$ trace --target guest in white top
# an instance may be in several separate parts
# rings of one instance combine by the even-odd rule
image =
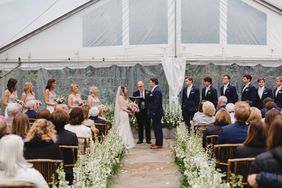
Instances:
[[[78,85],[76,84],[71,84],[70,88],[71,92],[71,93],[68,98],[68,107],[71,109],[75,107],[80,107],[78,106],[82,105],[83,101],[79,93]]]
[[[236,106],[232,103],[228,103],[225,108],[226,108],[226,109],[229,113],[231,117],[231,122],[232,124],[235,123],[236,120],[234,116],[234,106]]]
[[[33,100],[34,102],[35,98],[35,93],[33,91],[33,86],[31,82],[26,82],[25,85],[24,92],[22,94],[21,99],[26,105],[27,103],[28,102]],[[25,105],[24,108],[23,113],[25,113],[28,109]]]
[[[2,101],[4,106],[6,106],[10,103],[16,103],[17,98],[18,100],[17,91],[17,80],[12,78],[11,77],[8,81],[7,85],[7,89],[4,91]],[[8,117],[7,110],[6,108],[5,110],[5,118],[7,118]]]
[[[98,93],[98,88],[96,86],[92,86],[91,88],[90,86],[90,95],[88,97],[88,105],[90,108],[96,106],[97,108],[100,104],[101,106],[101,103],[99,97],[97,93]]]
[[[39,172],[33,168],[31,164],[27,163],[23,156],[23,148],[24,144],[21,137],[14,135],[8,135],[1,138],[0,143],[0,184],[7,184],[16,182],[20,181],[29,182],[35,184],[37,188],[47,188],[49,187],[42,175]]]
[[[56,98],[57,97],[56,94],[55,90],[56,88],[56,83],[55,79],[49,79],[47,83],[47,84],[44,97],[46,106],[46,109],[50,111],[51,114],[53,112],[56,105],[57,105]]]
[[[194,126],[206,124],[210,124],[214,123],[215,119],[214,114],[215,116],[215,108],[213,104],[209,101],[205,101],[203,104],[203,114],[199,115],[199,116],[195,114],[194,118],[193,119],[193,124]]]

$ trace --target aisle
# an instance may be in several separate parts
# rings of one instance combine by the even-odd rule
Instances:
[[[164,140],[164,146],[162,149],[154,150],[149,149],[150,145],[145,143],[137,145],[137,147],[129,151],[123,159],[119,174],[113,177],[112,182],[111,188],[179,188],[180,184],[180,174],[177,167],[174,162],[173,154],[171,149],[174,140]]]

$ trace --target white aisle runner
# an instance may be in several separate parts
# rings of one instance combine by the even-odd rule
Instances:
[[[171,147],[173,146],[174,140],[164,139],[164,144],[162,149],[152,150],[150,149],[150,145],[145,143],[141,144],[138,144],[136,148],[130,150],[125,156],[122,162],[120,170],[118,175],[113,177],[112,182],[111,188],[180,188],[180,174],[178,168],[174,162],[174,159]]]

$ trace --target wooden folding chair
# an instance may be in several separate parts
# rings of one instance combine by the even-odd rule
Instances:
[[[205,144],[206,148],[209,144],[211,148],[211,154],[212,156],[210,157],[214,157],[214,144],[215,146],[217,141],[218,135],[209,135],[207,136],[206,137],[206,144],[205,142],[206,146]]]
[[[1,184],[0,182],[0,187],[3,188],[36,188],[35,184],[28,182],[22,181],[18,181],[16,182],[15,182],[7,184]]]
[[[211,124],[195,124],[197,125],[193,125],[194,130],[195,134],[197,134],[201,135],[204,133],[202,132],[213,125]]]
[[[55,179],[58,180],[58,178],[56,174],[56,171],[60,165],[60,164],[64,162],[61,160],[42,159],[41,159],[30,159],[32,160],[27,160],[28,162],[33,164],[33,167],[41,173],[45,179],[48,184],[48,185],[52,185],[52,177],[53,173],[55,175]]]
[[[247,176],[249,175],[249,171],[251,164],[255,159],[256,158],[240,158],[236,159],[229,159],[228,161],[227,178],[227,182],[230,182],[231,174],[239,175],[243,176],[243,179],[242,184],[246,186],[248,185],[247,180]]]
[[[228,166],[228,159],[231,159],[233,157],[235,150],[238,146],[242,146],[242,144],[220,144],[218,145],[214,145],[214,155],[216,159],[216,163],[220,165]]]
[[[78,156],[78,152],[79,146],[60,145],[59,146],[59,147],[63,155],[63,159],[64,167],[74,167],[75,164],[77,160]]]
[[[79,154],[85,155],[84,154],[86,153],[86,149],[89,147],[90,139],[92,138],[84,137],[78,137],[79,148],[79,152],[78,150]]]

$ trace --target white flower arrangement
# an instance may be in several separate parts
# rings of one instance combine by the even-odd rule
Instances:
[[[91,142],[90,146],[85,155],[81,155],[78,160],[74,168],[74,187],[79,188],[84,188],[88,187],[97,188],[106,188],[107,186],[109,177],[117,172],[121,159],[125,151],[125,147],[116,127],[113,127],[102,143],[96,142]]]
[[[173,103],[171,107],[168,103],[166,103],[163,105],[164,109],[164,115],[162,121],[164,128],[173,129],[171,128],[176,128],[182,121],[182,113],[180,105],[176,103]]]

